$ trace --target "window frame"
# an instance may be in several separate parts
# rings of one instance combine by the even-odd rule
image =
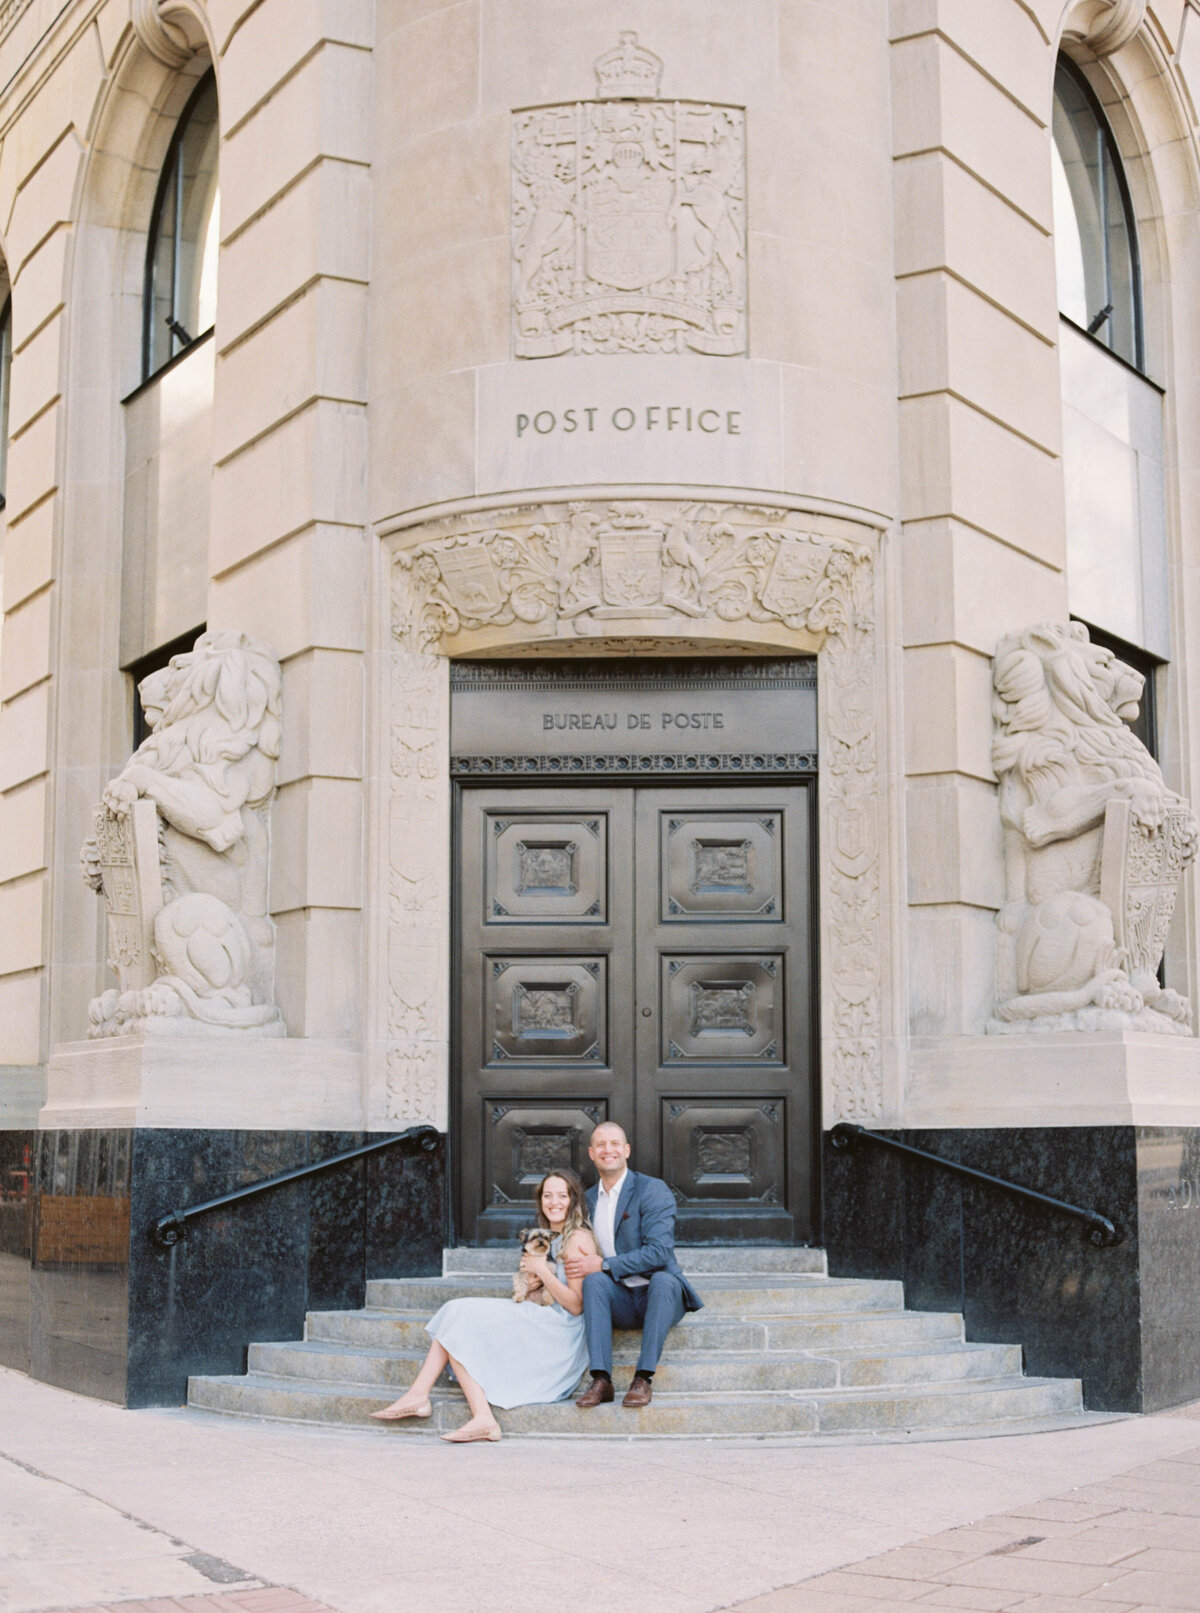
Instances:
[[[2,303],[0,307],[0,510],[6,509],[7,468],[11,387],[12,345],[12,301],[11,288],[5,287],[2,293]]]
[[[204,94],[216,86],[215,68],[210,66],[198,79],[179,115],[160,170],[147,231],[142,294],[142,357],[140,386],[157,377],[212,333],[213,325],[191,335],[191,339],[156,366],[152,365],[153,343],[152,322],[154,305],[153,284],[155,257],[161,234],[162,214],[167,190],[172,180],[176,182],[175,218],[172,223],[172,233],[175,243],[175,284],[172,290],[173,317],[177,315],[176,299],[178,288],[178,239],[182,201],[181,175],[177,172],[184,137],[196,106]]]
[[[1105,161],[1105,173],[1101,175],[1102,181],[1111,171],[1120,197],[1129,249],[1132,290],[1132,312],[1134,356],[1129,358],[1059,308],[1060,317],[1116,360],[1147,380],[1145,343],[1143,274],[1137,218],[1122,153],[1111,124],[1096,93],[1079,65],[1066,53],[1060,51],[1055,62],[1055,81],[1060,70],[1066,73],[1083,98],[1099,129]],[[1104,250],[1105,297],[1111,301],[1112,279],[1107,239]],[[1056,85],[1052,100],[1057,104],[1059,99]],[[1051,141],[1057,151],[1051,121]]]

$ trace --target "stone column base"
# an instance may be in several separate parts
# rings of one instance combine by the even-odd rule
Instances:
[[[365,1127],[363,1055],[358,1043],[306,1040],[204,1036],[191,1038],[120,1037],[58,1044],[48,1063],[46,1102],[39,1114],[39,1129],[159,1128],[333,1130],[357,1130]]]
[[[1200,1040],[1125,1031],[912,1039],[902,1125],[930,1129],[1115,1125],[1200,1127]]]

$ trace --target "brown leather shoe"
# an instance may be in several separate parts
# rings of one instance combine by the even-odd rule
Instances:
[[[583,1395],[576,1400],[576,1405],[581,1409],[591,1409],[601,1404],[612,1402],[614,1398],[614,1389],[610,1379],[603,1377],[596,1377]]]
[[[650,1380],[640,1376],[635,1376],[621,1403],[625,1408],[638,1409],[650,1405],[652,1397],[652,1384]]]

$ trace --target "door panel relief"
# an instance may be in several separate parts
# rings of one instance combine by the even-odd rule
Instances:
[[[527,791],[464,789],[461,809],[460,1230],[469,1240],[504,1241],[529,1217],[528,1195],[542,1174],[556,1166],[585,1167],[588,1134],[603,1117],[620,1121],[634,1145],[634,1167],[665,1178],[677,1197],[680,1238],[788,1241],[810,1234],[812,1071],[808,789],[804,786],[689,787],[568,788]]]

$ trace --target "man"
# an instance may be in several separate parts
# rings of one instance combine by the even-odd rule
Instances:
[[[600,1181],[586,1192],[586,1201],[601,1254],[580,1256],[564,1262],[567,1278],[583,1277],[584,1322],[593,1382],[575,1404],[585,1410],[613,1400],[612,1365],[612,1328],[642,1329],[642,1344],[634,1378],[621,1404],[634,1410],[651,1404],[653,1376],[668,1332],[686,1312],[701,1309],[702,1302],[681,1271],[674,1255],[675,1202],[665,1182],[627,1169],[631,1147],[621,1126],[607,1121],[593,1129],[588,1152]]]

